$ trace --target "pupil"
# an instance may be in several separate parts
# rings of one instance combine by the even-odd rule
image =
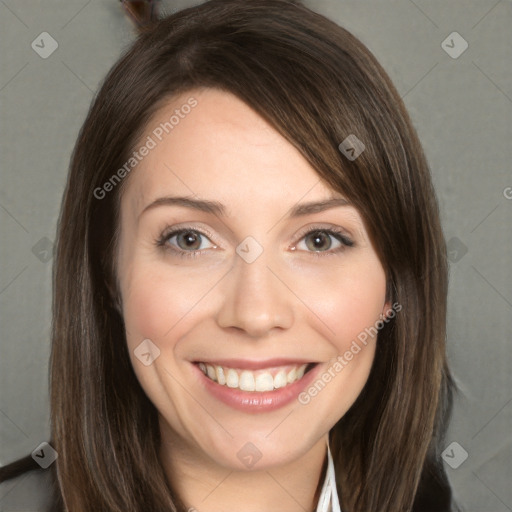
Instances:
[[[183,233],[183,238],[184,236],[186,246],[189,248],[195,243],[197,243],[197,235],[191,232],[185,232],[187,233]]]
[[[326,241],[325,238],[325,234],[321,232],[316,232],[316,233],[312,235],[313,241],[314,250],[322,249],[322,243]]]

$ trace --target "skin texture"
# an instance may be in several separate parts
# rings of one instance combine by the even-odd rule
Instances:
[[[243,503],[244,512],[267,510],[296,511],[315,510],[325,457],[327,433],[357,399],[368,377],[375,353],[375,340],[370,341],[306,406],[296,401],[274,411],[256,414],[243,413],[219,401],[200,386],[192,361],[226,358],[262,360],[275,357],[300,358],[320,363],[326,371],[338,355],[343,355],[362,331],[373,324],[391,308],[385,297],[386,277],[358,211],[351,206],[341,206],[295,218],[286,218],[290,208],[303,203],[342,196],[324,183],[298,151],[248,106],[233,95],[213,89],[199,89],[172,99],[153,116],[141,141],[193,95],[199,104],[156,144],[130,175],[121,199],[120,232],[117,256],[117,273],[132,365],[143,389],[158,410],[163,441],[160,456],[169,479],[187,506],[206,512],[234,511]],[[158,205],[142,211],[157,198],[174,195],[219,201],[226,207],[225,217],[176,205]],[[157,242],[169,227],[186,227],[212,234],[199,237],[193,249],[187,249],[186,238],[172,237],[161,247]],[[251,235],[264,250],[253,263],[248,263],[235,252],[239,243]],[[143,366],[133,352],[143,339],[150,339],[161,352],[151,365]],[[340,227],[353,243],[351,248],[327,233],[315,247],[315,235],[301,236],[305,228],[326,229]],[[236,454],[248,441],[256,446],[263,456],[251,469],[244,466]],[[180,257],[172,248],[184,252],[199,248],[197,257]]]

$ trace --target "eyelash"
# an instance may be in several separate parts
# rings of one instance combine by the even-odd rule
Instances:
[[[197,233],[210,239],[213,237],[210,233],[190,227],[185,227],[167,232],[165,231],[155,242],[157,246],[170,251],[182,258],[194,258],[200,255],[205,250],[185,251],[173,247],[167,244],[170,238],[185,233],[190,232]],[[306,230],[299,235],[299,241],[311,234],[319,232],[331,235],[339,241],[342,245],[336,249],[325,251],[307,251],[315,257],[323,257],[336,255],[340,252],[344,251],[347,247],[353,247],[354,243],[343,231],[336,228],[318,228],[314,227]]]

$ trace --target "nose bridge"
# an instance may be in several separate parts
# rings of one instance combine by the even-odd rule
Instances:
[[[249,237],[238,245],[233,268],[230,274],[227,288],[217,320],[219,325],[224,328],[233,327],[243,330],[251,337],[262,337],[275,328],[287,329],[293,324],[293,304],[291,293],[275,274],[278,267],[272,252],[263,248]]]

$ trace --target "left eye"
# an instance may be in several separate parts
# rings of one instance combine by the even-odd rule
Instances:
[[[308,232],[302,236],[301,241],[297,246],[298,248],[303,243],[307,250],[317,252],[325,252],[331,250],[336,251],[343,248],[345,246],[350,246],[354,244],[344,235],[331,230],[323,229],[316,229]],[[333,248],[333,238],[334,240],[334,244],[339,244]]]

